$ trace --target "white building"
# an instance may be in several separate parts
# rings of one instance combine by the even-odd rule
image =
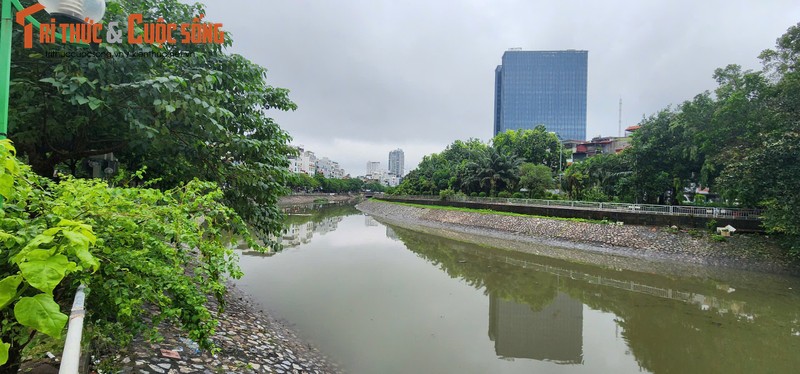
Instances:
[[[375,162],[369,161],[367,162],[366,171],[367,169],[366,177],[370,179],[376,179],[380,180],[381,172],[382,172],[381,167],[381,163],[379,162]]]
[[[396,176],[401,178],[404,174],[404,151],[401,149],[397,149],[389,152],[388,167],[388,171]]]
[[[327,178],[334,178],[341,179],[346,175],[345,171],[341,168],[338,162],[333,161],[326,157],[319,158],[311,151],[305,150],[303,146],[294,147],[298,150],[298,155],[289,159],[289,170],[294,173],[302,173],[313,176],[317,173],[321,173]]]
[[[321,158],[323,159],[317,160],[316,165],[316,171],[323,174],[327,178],[342,179],[345,174],[343,169],[339,165],[339,163],[331,160],[326,157]]]

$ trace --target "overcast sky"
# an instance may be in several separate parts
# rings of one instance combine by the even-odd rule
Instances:
[[[271,114],[298,144],[341,163],[352,176],[365,174],[366,161],[380,161],[385,170],[390,150],[402,147],[406,156],[406,172],[414,167],[424,155],[440,151],[457,139],[478,138],[485,141],[492,137],[494,71],[506,49],[518,47],[528,50],[588,49],[588,137],[618,135],[619,99],[623,99],[623,127],[638,123],[644,114],[649,115],[670,104],[678,104],[705,90],[714,90],[713,69],[736,63],[752,70],[761,68],[757,56],[764,49],[773,47],[776,39],[800,19],[800,2],[777,0],[747,1],[671,1],[396,0],[331,1],[327,0],[200,0],[207,5],[207,20],[221,22],[234,39],[233,51],[269,69],[268,83],[291,90],[290,98],[299,105],[298,111]]]

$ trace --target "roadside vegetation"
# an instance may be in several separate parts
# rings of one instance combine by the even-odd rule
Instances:
[[[139,45],[101,43],[97,50],[114,54],[139,53],[137,58],[107,58],[101,54],[80,57],[44,58],[81,47],[71,45],[34,43],[34,49],[26,50],[20,42],[13,45],[9,141],[0,142],[0,193],[4,199],[0,215],[0,355],[0,373],[15,373],[30,346],[62,339],[71,301],[79,284],[87,285],[87,331],[96,348],[121,349],[137,335],[158,339],[157,325],[162,322],[179,327],[204,349],[213,349],[210,339],[217,325],[206,305],[211,297],[222,304],[226,278],[241,276],[236,258],[227,245],[232,233],[244,238],[257,249],[248,227],[270,248],[282,230],[282,216],[275,202],[288,191],[289,136],[267,114],[274,110],[295,110],[286,90],[266,84],[266,70],[241,56],[224,52],[233,44],[229,34],[224,45],[207,44]],[[104,21],[126,23],[128,14],[141,13],[147,24],[161,19],[184,24],[206,11],[201,4],[186,4],[177,0],[109,1]],[[102,161],[100,179],[87,179],[98,174],[89,165]],[[22,27],[14,27],[14,40],[22,40]],[[48,22],[42,11],[40,22]],[[35,2],[22,0],[24,7]]]
[[[288,187],[297,192],[313,192],[340,193],[369,191],[376,192],[382,192],[386,190],[386,187],[379,183],[375,182],[366,183],[360,179],[356,178],[347,178],[343,179],[335,178],[326,178],[323,174],[318,173],[313,176],[303,173],[292,173],[288,180]]]
[[[707,187],[710,193],[718,196],[721,205],[764,209],[764,228],[784,238],[791,253],[800,257],[800,162],[800,23],[777,39],[775,48],[763,51],[759,56],[764,68],[758,71],[744,70],[738,65],[729,65],[713,72],[718,85],[713,92],[703,92],[676,107],[668,107],[642,120],[639,129],[632,136],[632,145],[620,153],[595,156],[569,166],[559,176],[559,157],[570,158],[560,148],[557,138],[543,127],[500,134],[487,144],[478,140],[456,141],[440,153],[426,156],[398,187],[387,192],[403,195],[439,195],[443,197],[459,194],[475,196],[559,198],[590,201],[666,204],[709,204],[703,198],[685,199],[685,192]],[[560,181],[561,194],[556,196],[547,191]]]

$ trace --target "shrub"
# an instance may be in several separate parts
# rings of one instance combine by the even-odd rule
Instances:
[[[477,192],[473,192],[468,196],[473,197],[477,197],[479,196]]]
[[[449,189],[441,190],[439,193],[440,200],[444,201],[448,199],[450,197],[455,195],[456,194],[454,190],[447,188]]]
[[[478,196],[481,197],[487,197],[487,194],[484,192],[480,192]]]
[[[501,191],[498,195],[498,197],[503,198],[509,198],[513,195],[510,192],[506,191]]]
[[[520,192],[516,192],[511,196],[514,198],[520,199],[525,198],[525,195]]]
[[[66,178],[56,183],[38,176],[16,159],[13,146],[7,141],[0,141],[0,193],[5,200],[0,216],[0,240],[4,243],[0,255],[0,319],[4,320],[0,338],[0,364],[7,364],[2,370],[12,370],[19,364],[22,350],[39,333],[59,339],[68,320],[66,313],[78,285],[85,284],[91,312],[87,317],[88,331],[124,346],[138,333],[157,338],[157,326],[162,322],[180,327],[204,349],[213,349],[211,337],[217,324],[206,307],[210,295],[222,303],[228,277],[241,277],[236,256],[230,247],[233,238],[245,238],[251,246],[259,248],[250,237],[244,222],[234,211],[222,204],[223,192],[213,183],[195,181],[168,191],[143,188],[111,188],[103,181]]]
[[[716,234],[716,229],[718,224],[717,220],[713,219],[711,219],[706,223],[707,228],[711,233]]]

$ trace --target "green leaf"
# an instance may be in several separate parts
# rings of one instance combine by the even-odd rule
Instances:
[[[167,104],[165,108],[166,112],[171,113],[175,112],[176,108],[172,105]]]
[[[103,101],[97,98],[93,97],[89,97],[89,106],[91,110],[95,110],[100,107],[103,103]]]
[[[0,308],[4,307],[7,304],[14,299],[17,295],[17,290],[22,281],[22,277],[18,275],[14,276],[8,277],[0,281]]]
[[[10,174],[4,174],[0,176],[0,194],[7,200],[11,200],[14,188],[13,189],[14,177]]]
[[[51,295],[54,289],[63,279],[70,268],[74,268],[75,264],[70,262],[66,256],[62,255],[56,255],[45,258],[37,259],[19,264],[20,269],[26,281],[32,286]],[[44,257],[43,253],[49,255],[48,251],[34,251],[28,256]]]
[[[100,265],[97,259],[90,253],[89,248],[90,244],[94,242],[94,236],[88,237],[80,233],[69,231],[63,231],[62,233],[72,244],[70,247],[72,251],[81,261],[81,265],[86,267],[87,266],[92,267],[93,271],[97,271]]]
[[[0,340],[0,366],[4,365],[7,362],[8,358],[8,354],[10,346],[10,344],[9,343],[5,343]]]
[[[58,305],[53,299],[52,295],[44,294],[39,294],[33,297],[26,297],[19,300],[16,304],[14,310],[15,317],[20,324],[38,331],[54,338],[59,338],[63,329],[68,321],[68,316],[62,313]]]

